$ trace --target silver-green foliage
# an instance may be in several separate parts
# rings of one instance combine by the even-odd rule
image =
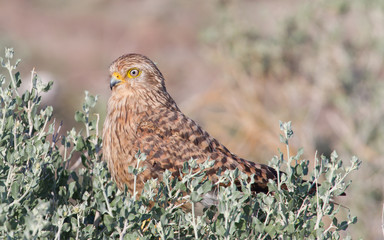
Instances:
[[[308,160],[300,160],[301,150],[294,156],[289,156],[289,140],[293,134],[290,123],[279,123],[283,134],[280,140],[286,144],[288,155],[286,161],[282,153],[271,160],[270,164],[277,169],[285,169],[285,173],[280,174],[278,184],[270,180],[269,185],[274,194],[253,194],[248,176],[237,170],[221,172],[217,183],[212,183],[206,178],[204,169],[211,167],[212,162],[208,161],[200,166],[192,159],[186,163],[180,173],[181,179],[173,179],[170,172],[165,172],[162,179],[153,179],[146,182],[143,192],[130,194],[118,190],[112,181],[105,164],[101,159],[101,141],[99,133],[99,115],[90,113],[97,101],[97,97],[86,94],[82,110],[75,113],[75,119],[85,125],[85,134],[73,128],[65,134],[60,133],[61,124],[57,125],[56,120],[52,118],[53,107],[41,105],[41,94],[50,90],[52,83],[44,84],[33,71],[31,78],[31,89],[19,94],[21,81],[19,73],[13,73],[19,61],[13,64],[13,49],[6,48],[5,58],[0,58],[2,67],[8,71],[9,80],[4,75],[0,75],[0,130],[0,239],[163,239],[314,239],[339,239],[339,232],[356,222],[356,217],[337,215],[342,208],[333,202],[333,198],[343,193],[349,184],[345,183],[345,177],[352,171],[358,169],[360,162],[357,158],[352,158],[350,166],[343,167],[342,162],[334,152],[329,160],[327,157],[316,158],[315,166],[311,172]],[[197,213],[196,206],[203,198],[214,190],[219,200],[217,205],[206,209],[202,215]],[[140,163],[147,157],[140,152],[136,155],[137,165],[128,171],[136,177],[144,170]],[[70,169],[69,162],[78,161],[80,166],[76,169]],[[180,207],[184,204],[188,204],[192,210],[186,212]],[[315,194],[308,194],[311,185],[317,186]],[[310,180],[303,182],[303,176]],[[323,179],[320,187],[319,178]]]

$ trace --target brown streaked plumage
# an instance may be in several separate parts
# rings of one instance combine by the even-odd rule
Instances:
[[[110,69],[112,94],[108,103],[108,111],[104,125],[103,134],[103,154],[113,178],[121,190],[125,184],[132,193],[133,189],[133,175],[128,173],[128,166],[136,166],[135,155],[139,150],[147,155],[145,163],[146,169],[139,177],[137,188],[140,193],[145,181],[151,178],[161,178],[163,171],[167,169],[177,176],[184,162],[192,158],[197,159],[198,164],[208,159],[216,161],[213,167],[206,172],[209,178],[215,181],[217,172],[219,168],[223,170],[236,168],[250,175],[255,173],[255,182],[253,186],[254,192],[268,192],[267,183],[269,179],[276,180],[276,171],[268,166],[245,160],[233,154],[223,145],[205,131],[195,122],[183,114],[167,91],[162,74],[153,62],[146,57],[138,54],[128,54],[120,57],[111,64]]]

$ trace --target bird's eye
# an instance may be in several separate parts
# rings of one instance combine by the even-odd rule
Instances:
[[[135,68],[131,68],[133,69],[129,69],[127,74],[129,78],[135,78],[139,76],[140,74],[140,73],[139,69]]]

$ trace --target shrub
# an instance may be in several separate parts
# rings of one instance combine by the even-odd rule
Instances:
[[[171,172],[165,172],[162,179],[152,179],[145,183],[144,189],[139,198],[136,192],[130,194],[125,191],[119,191],[112,181],[105,164],[101,159],[101,139],[99,135],[99,114],[90,114],[98,99],[86,92],[82,110],[75,114],[75,120],[85,125],[85,132],[74,129],[61,134],[61,126],[52,116],[53,110],[51,106],[43,106],[41,94],[50,90],[52,83],[44,84],[32,70],[30,89],[20,94],[21,77],[19,73],[13,74],[20,60],[13,63],[13,49],[6,48],[5,57],[0,59],[2,67],[8,71],[8,78],[1,74],[0,79],[0,99],[1,103],[0,124],[0,235],[2,239],[107,239],[111,238],[128,239],[202,239],[280,239],[284,238],[303,239],[338,239],[341,231],[346,230],[349,225],[356,222],[356,218],[348,214],[347,218],[340,216],[339,211],[344,209],[332,200],[346,191],[349,184],[345,182],[346,176],[359,168],[360,162],[356,157],[352,158],[348,167],[344,167],[342,162],[334,151],[329,160],[325,157],[316,158],[315,165],[310,172],[309,161],[301,160],[302,149],[295,156],[290,156],[289,141],[293,133],[290,123],[280,123],[282,134],[279,139],[286,144],[288,157],[281,153],[270,161],[271,166],[285,171],[277,182],[269,181],[269,187],[273,193],[267,194],[260,193],[256,195],[251,192],[252,181],[248,182],[248,176],[238,170],[221,172],[217,183],[213,183],[206,179],[204,170],[213,163],[209,161],[199,166],[193,159],[183,165],[181,180],[171,178]],[[196,214],[195,204],[202,200],[202,196],[217,188],[218,204],[205,210],[202,215]],[[136,176],[144,169],[139,165],[147,157],[140,152],[136,155],[137,165],[128,170]],[[69,168],[70,161],[81,161],[81,165],[76,169]],[[190,204],[192,210],[185,212],[180,206],[184,204]],[[317,187],[315,194],[308,194],[312,185]],[[240,191],[233,183],[240,179]],[[304,176],[310,181],[302,181]]]

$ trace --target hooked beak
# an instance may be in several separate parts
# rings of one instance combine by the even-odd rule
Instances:
[[[111,79],[110,80],[110,89],[112,90],[113,87],[118,84],[122,82],[122,78],[120,74],[116,72],[115,71],[112,75]]]

